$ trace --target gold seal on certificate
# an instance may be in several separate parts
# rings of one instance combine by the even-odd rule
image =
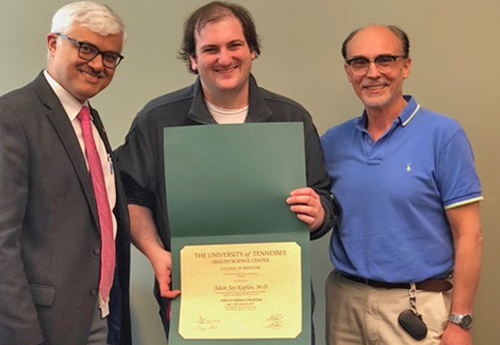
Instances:
[[[179,333],[183,339],[294,339],[302,332],[301,248],[294,242],[278,242],[273,243],[222,244],[218,245],[186,245],[180,252],[181,290]]]

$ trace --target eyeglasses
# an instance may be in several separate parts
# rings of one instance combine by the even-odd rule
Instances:
[[[55,33],[57,35],[73,44],[74,46],[78,48],[78,53],[80,58],[86,61],[91,61],[101,54],[104,67],[111,69],[115,69],[124,58],[125,57],[115,52],[107,51],[100,51],[95,45],[88,43],[78,41],[60,33]]]
[[[404,55],[380,55],[371,60],[365,57],[356,57],[345,61],[350,67],[353,73],[357,75],[363,75],[368,73],[370,67],[370,63],[373,62],[380,73],[387,73],[391,71],[395,64],[398,58],[408,58]]]

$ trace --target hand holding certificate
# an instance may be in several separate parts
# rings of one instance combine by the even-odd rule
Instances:
[[[173,302],[169,344],[220,344],[224,343],[253,344],[306,344],[310,338],[309,230],[291,211],[286,201],[291,190],[305,185],[305,172],[303,131],[301,122],[167,128],[164,135],[166,184],[169,217],[172,234],[172,268],[173,288],[182,290],[181,297]]]

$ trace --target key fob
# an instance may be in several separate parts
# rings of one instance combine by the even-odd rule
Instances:
[[[410,310],[405,310],[399,315],[398,320],[399,323],[407,333],[417,340],[421,340],[425,338],[427,334],[427,327],[421,318],[414,313]]]

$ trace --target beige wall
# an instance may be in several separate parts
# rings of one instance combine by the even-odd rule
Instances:
[[[411,38],[412,73],[405,86],[405,91],[414,95],[423,106],[452,116],[462,124],[469,136],[475,152],[477,168],[482,182],[485,200],[482,204],[482,218],[485,241],[482,277],[476,305],[473,333],[476,345],[495,345],[500,337],[495,314],[500,308],[499,238],[500,208],[500,161],[498,156],[500,119],[495,97],[500,90],[500,46],[498,42],[500,6],[498,0],[344,1],[322,0],[238,0],[252,12],[262,39],[262,55],[255,61],[253,71],[260,85],[293,98],[310,110],[321,134],[331,126],[358,115],[363,108],[345,79],[340,52],[341,41],[353,28],[371,23],[389,23],[402,26]],[[136,112],[151,98],[191,83],[194,79],[175,56],[180,43],[182,23],[188,14],[206,1],[188,0],[144,0],[140,1],[108,0],[109,4],[123,17],[128,27],[129,40],[124,52],[125,58],[109,88],[93,100],[93,105],[101,111],[114,148],[121,143]],[[66,2],[55,0],[0,0],[0,94],[29,82],[44,67],[46,55],[45,38],[53,12]],[[132,288],[135,345],[164,344],[155,304],[151,296],[152,276],[148,262],[134,250]],[[323,282],[331,267],[327,257],[327,238],[313,244],[313,279],[318,302],[315,318],[318,332],[318,345],[323,345],[323,315],[324,311]]]

